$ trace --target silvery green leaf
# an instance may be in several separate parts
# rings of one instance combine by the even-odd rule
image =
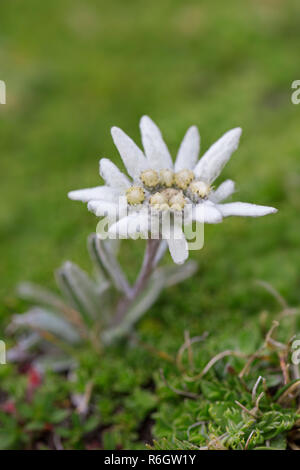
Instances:
[[[99,256],[97,252],[96,245],[96,234],[92,233],[93,234],[90,234],[87,240],[87,245],[88,251],[94,267],[96,277],[98,282],[107,281],[106,272],[101,262],[99,262]]]
[[[185,280],[194,275],[198,267],[197,263],[191,260],[182,265],[173,265],[165,266],[158,269],[164,274],[164,279],[165,287],[169,287],[179,283]]]
[[[101,298],[102,294],[108,287],[108,282],[104,281],[98,284],[89,278],[86,272],[84,271],[75,264],[68,261],[57,271],[56,276],[58,284],[62,291],[76,310],[80,311],[85,321],[89,323],[91,319],[96,319],[101,311]]]
[[[72,344],[78,343],[81,339],[79,334],[71,324],[54,313],[46,309],[38,307],[34,307],[23,314],[17,314],[12,317],[12,321],[10,325],[10,330],[15,330],[22,327],[31,328],[37,332],[44,331],[48,332]]]
[[[130,288],[127,280],[118,263],[111,247],[112,246],[107,243],[99,240],[96,234],[92,234],[89,239],[90,243],[90,252],[93,258],[94,262],[98,264],[101,269],[109,276],[113,283],[115,287],[119,292],[124,293],[127,297],[130,293]]]
[[[120,239],[108,239],[103,241],[103,242],[106,246],[108,251],[113,255],[116,257],[118,256],[120,247]]]
[[[163,277],[163,273],[156,272],[152,277],[149,282],[146,288],[138,297],[133,303],[122,322],[117,326],[104,331],[102,335],[102,339],[104,343],[109,344],[113,341],[122,337],[129,333],[133,326],[148,310],[154,303],[157,299],[160,293],[164,286]]]
[[[28,282],[22,282],[17,287],[17,292],[20,297],[24,299],[33,301],[37,303],[42,304],[41,303],[56,309],[61,309],[63,303],[60,297],[49,290],[41,287],[38,285]]]

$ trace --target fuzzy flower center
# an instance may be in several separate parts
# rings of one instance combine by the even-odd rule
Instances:
[[[147,203],[156,210],[162,211],[167,210],[182,211],[187,202],[196,202],[207,197],[211,190],[211,186],[204,181],[196,180],[193,171],[186,169],[174,172],[170,169],[163,169],[159,171],[151,169],[147,169],[141,172],[139,179],[142,184],[131,186],[126,192],[127,201],[129,205],[135,205]]]

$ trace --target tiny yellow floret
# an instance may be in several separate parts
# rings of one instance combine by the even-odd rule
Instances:
[[[185,190],[193,180],[194,178],[194,174],[192,171],[187,169],[184,169],[176,173],[175,174],[175,183],[178,188]]]
[[[203,198],[207,197],[209,193],[211,190],[211,188],[209,184],[203,181],[194,181],[190,184],[189,189],[190,191],[200,197]]]
[[[159,208],[160,211],[168,211],[170,208],[168,204],[166,203],[164,203],[160,205]]]
[[[151,169],[146,169],[148,170],[145,170],[141,173],[140,178],[143,183],[146,187],[152,188],[156,186],[159,182],[159,177],[157,172],[156,171]]]
[[[159,206],[167,203],[167,199],[162,193],[158,192],[155,193],[155,194],[150,197],[150,205],[154,206]],[[158,207],[154,207],[156,208]]]
[[[131,187],[127,189],[126,194],[127,200],[130,205],[132,205],[139,204],[143,202],[145,198],[145,194],[143,188],[142,188],[138,186],[131,186]]]
[[[171,198],[172,197],[178,193],[178,190],[174,188],[166,188],[168,189],[164,189],[161,193],[166,199],[168,202]]]
[[[169,204],[172,210],[181,210],[184,208],[186,201],[181,191],[178,192],[169,199]]]
[[[172,170],[168,169],[164,169],[160,171],[160,181],[161,185],[168,187],[170,187],[173,185],[174,179],[174,174]]]

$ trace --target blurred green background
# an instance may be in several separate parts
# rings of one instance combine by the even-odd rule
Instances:
[[[167,142],[174,156],[187,127],[197,123],[202,137],[202,152],[226,131],[240,125],[244,131],[240,146],[219,180],[229,177],[236,180],[238,192],[233,199],[275,206],[279,209],[278,215],[257,219],[226,219],[224,224],[206,227],[204,249],[190,255],[199,262],[199,272],[191,281],[163,293],[157,306],[141,323],[141,329],[160,337],[167,326],[171,338],[182,337],[182,327],[198,332],[206,324],[213,330],[226,323],[231,330],[238,330],[272,300],[252,282],[256,279],[264,279],[276,287],[292,304],[299,303],[300,261],[300,137],[300,107],[291,103],[291,82],[299,77],[299,0],[199,1],[162,0],[147,2],[138,1],[54,0],[50,2],[13,0],[1,3],[0,55],[2,80],[7,84],[7,104],[0,106],[1,183],[0,188],[0,236],[1,316],[3,325],[19,306],[14,290],[17,283],[25,279],[54,287],[53,270],[69,258],[86,268],[90,267],[85,248],[86,236],[96,228],[96,219],[83,204],[69,201],[66,194],[70,190],[99,184],[98,159],[106,156],[120,164],[120,159],[110,137],[110,127],[117,124],[139,143],[138,120],[144,114],[150,115],[162,129]],[[122,255],[130,276],[134,274],[139,262],[140,243],[124,242]]]

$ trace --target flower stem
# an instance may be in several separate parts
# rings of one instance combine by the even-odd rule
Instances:
[[[161,241],[156,239],[148,239],[145,252],[143,261],[142,266],[135,283],[130,290],[128,297],[122,297],[119,302],[117,306],[116,313],[113,319],[112,324],[114,326],[118,325],[122,321],[126,314],[129,308],[133,302],[135,300],[142,290],[144,290],[155,267],[155,256],[159,247]]]

